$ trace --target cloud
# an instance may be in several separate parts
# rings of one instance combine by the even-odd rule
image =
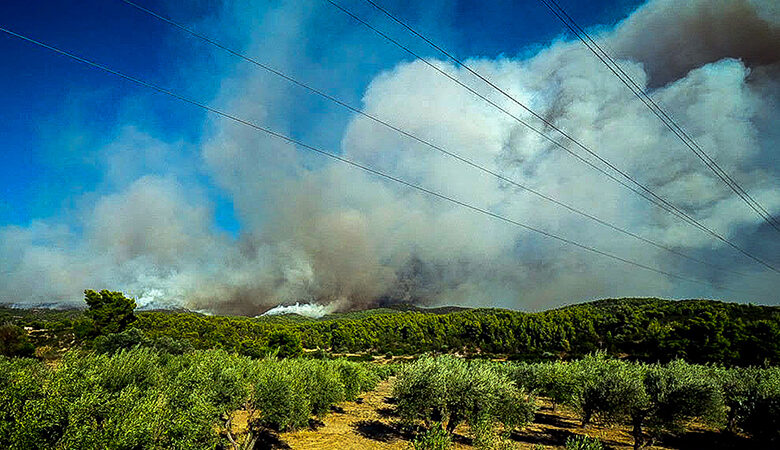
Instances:
[[[602,258],[328,160],[223,119],[210,119],[198,144],[167,143],[130,126],[103,153],[103,169],[110,180],[79,212],[80,221],[50,219],[0,230],[3,278],[0,297],[20,304],[50,298],[77,302],[81,289],[106,287],[125,290],[148,306],[177,305],[213,311],[256,315],[279,304],[334,310],[410,301],[425,305],[452,304],[539,309],[588,298],[614,296],[724,297],[777,304],[778,281],[723,244],[660,211],[631,192],[605,178],[419,62],[384,62],[380,72],[359,58],[379,48],[353,29],[333,42],[333,52],[324,54],[307,39],[320,30],[325,13],[288,1],[248,18],[228,4],[217,22],[244,36],[244,50],[360,101],[364,110],[416,135],[594,215],[692,255],[746,273],[742,276],[712,270],[614,233],[360,117],[344,115],[314,101],[311,116],[300,116],[301,102],[312,100],[249,67],[231,65],[214,102],[235,115],[340,151],[344,156],[524,223],[672,272],[713,282],[715,288],[689,284]],[[681,12],[668,0],[652,0],[612,29],[600,29],[600,38],[618,54],[621,63],[751,195],[776,216],[780,211],[777,163],[777,58],[769,44],[777,31],[777,11],[771,2],[688,2]],[[529,56],[469,59],[468,63],[550,120],[712,228],[767,258],[778,253],[776,237],[579,43],[560,39]],[[237,237],[227,236],[216,228],[208,191],[216,188],[230,198],[242,227]],[[473,76],[447,62],[431,60],[442,69],[476,87]],[[200,149],[200,162],[173,157],[190,144]],[[518,107],[479,86],[479,90],[514,112]],[[333,75],[350,71],[365,84]],[[707,22],[718,32],[715,42],[704,27]],[[723,289],[751,291],[745,295]]]

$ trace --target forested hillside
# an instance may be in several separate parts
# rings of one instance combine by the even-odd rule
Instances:
[[[523,360],[576,358],[598,350],[620,357],[651,362],[681,358],[695,363],[716,362],[731,365],[759,365],[780,363],[780,308],[702,300],[675,301],[649,298],[601,300],[535,313],[495,309],[441,309],[432,311],[405,305],[388,308],[331,315],[316,319],[290,315],[257,317],[211,316],[190,312],[154,311],[136,312],[137,320],[129,326],[142,332],[127,339],[173,340],[200,349],[221,348],[249,355],[261,353],[271,334],[280,332],[295,336],[306,349],[322,349],[338,352],[364,352],[378,354],[414,354],[429,351],[486,355],[499,354]],[[40,330],[30,337],[51,343],[53,335],[73,333],[77,342],[86,336],[84,318],[80,312],[66,311],[62,313],[5,309],[1,312],[4,321]]]

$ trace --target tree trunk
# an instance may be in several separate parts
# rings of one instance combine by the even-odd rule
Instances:
[[[634,450],[638,450],[642,447],[644,442],[643,438],[642,425],[645,417],[639,416],[635,416],[632,420],[633,425],[633,429],[632,433],[634,441],[634,447],[633,445]]]
[[[459,424],[460,420],[456,415],[451,415],[448,420],[447,424],[446,429],[449,433],[453,433],[458,424]]]
[[[590,424],[592,416],[592,411],[588,410],[584,412],[582,420],[582,427],[584,427]]]

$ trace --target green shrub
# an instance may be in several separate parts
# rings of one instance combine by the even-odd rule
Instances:
[[[497,429],[494,422],[486,417],[479,420],[471,426],[471,430],[474,437],[472,442],[474,447],[481,450],[502,450],[515,449],[516,447],[507,436],[508,432],[500,433]]]
[[[152,347],[162,352],[174,355],[179,355],[193,351],[193,347],[189,341],[180,339],[175,339],[168,336],[164,336],[150,340]]]
[[[260,424],[280,431],[298,428],[307,424],[312,411],[312,407],[302,379],[302,371],[300,365],[281,362],[270,363],[262,366],[254,388],[254,408],[260,412]]]
[[[565,450],[602,450],[604,447],[600,440],[596,438],[592,438],[588,436],[580,435],[572,436],[567,439],[565,443]]]
[[[29,342],[26,331],[21,327],[8,323],[0,326],[0,355],[11,357],[30,357],[34,355],[35,350],[35,346]]]
[[[645,389],[649,398],[649,425],[654,428],[664,430],[679,431],[684,423],[694,418],[703,420],[713,425],[722,425],[725,417],[725,410],[723,394],[717,382],[709,376],[702,366],[692,365],[678,359],[664,366],[656,365],[646,372],[644,381]]]
[[[413,440],[412,445],[415,450],[447,450],[452,448],[452,439],[451,434],[446,431],[440,422],[436,422],[424,432],[420,434]]]
[[[127,350],[139,347],[153,348],[165,353],[178,355],[194,350],[188,341],[175,339],[167,336],[163,336],[155,339],[150,339],[140,330],[136,328],[130,328],[122,332],[97,336],[92,343],[92,348],[99,353],[104,353],[113,354],[121,350]]]
[[[300,337],[295,333],[289,332],[285,330],[281,330],[271,334],[268,339],[268,348],[270,353],[281,359],[298,357],[303,353],[303,349]]]
[[[369,365],[370,370],[372,370],[379,380],[385,380],[397,373],[401,366],[402,365],[397,363],[395,364]]]
[[[119,333],[111,333],[107,335],[98,336],[93,342],[92,348],[99,353],[107,353],[112,354],[120,350],[124,349],[128,350],[146,344],[147,340],[142,331],[135,328],[131,328]]]
[[[235,410],[247,407],[259,412],[257,424],[281,430],[288,430],[306,426],[311,415],[325,415],[332,405],[345,398],[348,384],[352,396],[374,386],[379,378],[367,365],[346,361],[319,361],[307,359],[256,360],[218,350],[194,351],[177,355],[137,345],[130,349],[107,345],[112,342],[125,342],[115,336],[102,341],[113,353],[71,351],[55,366],[48,366],[36,360],[0,357],[0,448],[18,449],[39,448],[213,448],[229,444],[219,430],[226,430],[227,420]]]
[[[309,373],[306,377],[306,392],[308,392],[309,400],[313,414],[319,417],[324,416],[330,409],[332,405],[342,401],[346,398],[345,385],[341,382],[339,370],[332,363],[313,361],[305,363]]]
[[[374,389],[379,381],[379,377],[367,365],[342,359],[333,361],[334,366],[339,374],[339,378],[344,387],[345,396],[346,400],[355,400],[360,393]]]
[[[421,420],[427,424],[435,422],[442,422],[446,417],[447,369],[445,365],[445,359],[423,356],[415,362],[404,367],[400,373],[393,387],[393,396],[396,400],[396,409],[400,417],[408,421]]]

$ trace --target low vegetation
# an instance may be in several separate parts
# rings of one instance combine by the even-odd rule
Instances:
[[[210,448],[231,445],[230,422],[236,410],[248,411],[252,428],[266,427],[275,430],[289,430],[307,426],[310,418],[328,413],[333,405],[346,399],[353,399],[361,392],[372,389],[386,371],[376,370],[370,365],[341,360],[273,359],[256,360],[218,350],[196,351],[174,356],[150,348],[136,348],[111,355],[77,351],[69,353],[54,367],[28,358],[0,358],[0,447],[12,449],[53,448]]]
[[[780,368],[727,369],[722,367],[690,364],[680,360],[660,365],[623,361],[596,354],[572,362],[506,363],[483,361],[467,361],[449,356],[423,356],[400,372],[393,391],[399,415],[405,420],[421,424],[426,431],[421,434],[423,440],[442,441],[440,428],[451,434],[460,422],[468,422],[477,447],[492,448],[514,429],[533,421],[535,407],[534,394],[548,397],[577,411],[584,425],[593,423],[626,425],[631,426],[635,449],[666,435],[681,432],[692,423],[702,423],[714,428],[745,432],[768,445],[780,443]],[[578,437],[566,446],[573,448],[598,448],[598,443]]]

